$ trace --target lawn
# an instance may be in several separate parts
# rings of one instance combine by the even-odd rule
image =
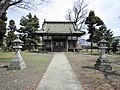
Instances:
[[[11,60],[15,52],[6,52],[0,51],[0,61],[3,60]]]
[[[95,70],[94,67],[95,62],[99,56],[98,53],[95,52],[91,55],[89,52],[88,54],[85,50],[83,53],[83,50],[81,54],[80,52],[78,53],[67,53],[65,54],[69,61],[69,62],[71,65],[74,71],[81,83],[84,89],[85,90],[120,90],[120,56],[118,55],[108,55],[108,59],[109,59],[113,68],[114,73],[109,73],[98,71],[100,70]]]
[[[22,51],[21,54],[22,55],[24,60],[25,60],[27,67],[25,69],[21,70],[7,70],[6,66],[10,64],[9,60],[10,61],[14,55],[15,52],[0,52],[0,90],[35,90],[35,89],[38,84],[38,83],[45,72],[49,64],[52,59],[54,54],[46,53],[42,54],[44,53],[33,53],[26,51]]]

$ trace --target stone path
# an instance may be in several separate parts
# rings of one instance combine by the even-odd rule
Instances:
[[[36,90],[83,90],[83,89],[75,74],[72,69],[66,57],[63,53],[56,53],[53,58],[50,64],[43,77],[38,86]]]

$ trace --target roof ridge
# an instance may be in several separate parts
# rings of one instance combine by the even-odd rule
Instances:
[[[76,23],[73,21],[44,21],[44,23]]]

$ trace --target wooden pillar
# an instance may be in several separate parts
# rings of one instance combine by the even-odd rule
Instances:
[[[66,44],[66,52],[68,52],[68,39],[67,37]]]
[[[51,43],[51,51],[53,51],[53,38],[52,36]]]
[[[75,52],[75,48],[74,47],[73,52]]]
[[[76,39],[75,44],[74,52],[76,52],[77,45],[77,41]]]
[[[44,41],[42,41],[42,47],[43,51],[46,51],[46,42]]]

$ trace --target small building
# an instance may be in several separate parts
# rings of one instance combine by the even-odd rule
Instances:
[[[113,41],[118,41],[118,45],[120,46],[120,36],[115,36]]]
[[[42,29],[38,31],[36,31],[36,34],[42,37],[42,49],[45,51],[68,51],[72,50],[75,51],[77,48],[77,38],[85,34],[85,32],[78,30],[75,28],[75,22],[71,22],[61,21],[57,22],[59,21],[44,21],[42,27]]]
[[[113,40],[113,42],[118,41],[118,43],[117,47],[120,52],[120,36],[115,36]]]

